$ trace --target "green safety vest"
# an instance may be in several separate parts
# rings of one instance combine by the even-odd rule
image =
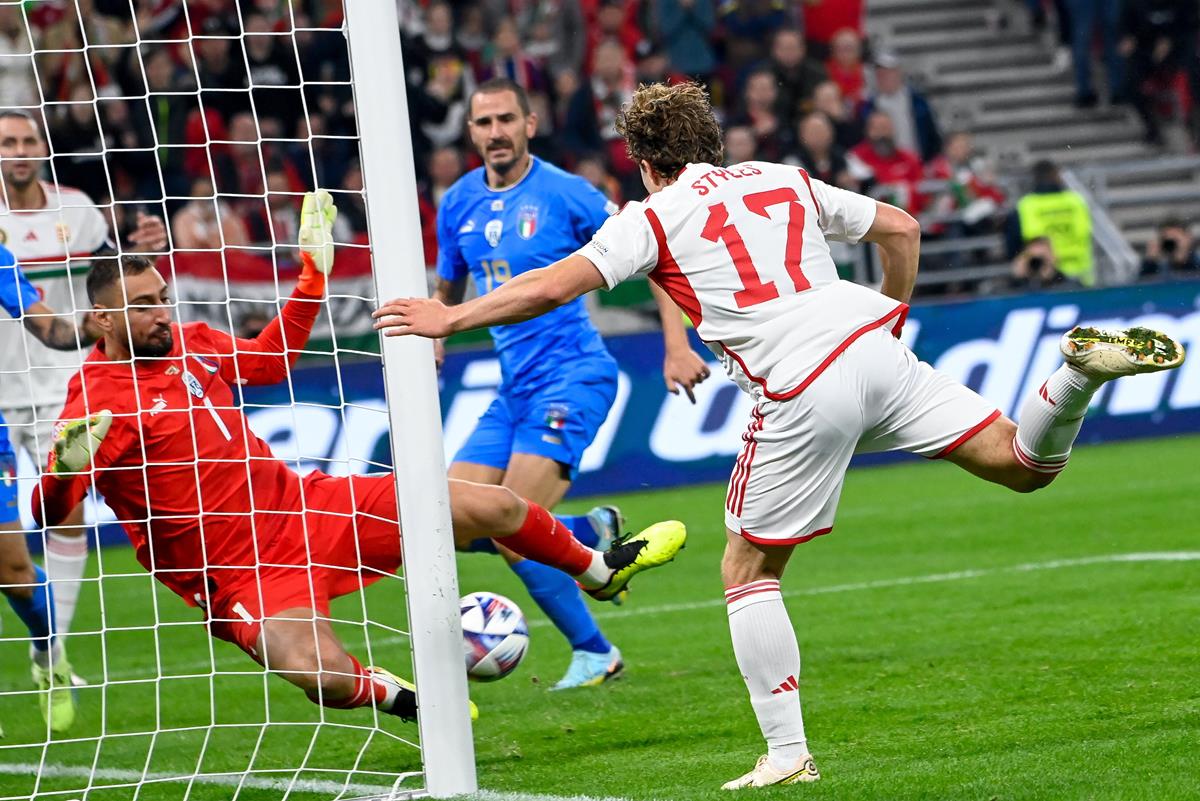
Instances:
[[[1075,192],[1066,190],[1052,193],[1033,193],[1021,198],[1017,207],[1022,239],[1027,242],[1044,236],[1049,240],[1061,273],[1087,286],[1094,284],[1090,212],[1082,196]]]

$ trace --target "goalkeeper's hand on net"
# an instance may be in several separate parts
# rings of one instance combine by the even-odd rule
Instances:
[[[325,277],[331,273],[334,263],[333,225],[337,215],[337,209],[331,194],[325,190],[319,189],[314,192],[305,193],[302,206],[298,242],[303,268],[300,280],[300,288],[310,294],[318,295],[323,294]]]
[[[111,411],[102,410],[84,419],[71,421],[62,426],[55,434],[47,471],[58,477],[65,477],[86,471],[109,430],[113,419]]]

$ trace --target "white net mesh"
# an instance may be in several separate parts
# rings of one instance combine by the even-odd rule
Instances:
[[[175,450],[143,435],[122,464],[149,501],[150,517],[123,520],[95,496],[86,503],[87,522],[99,524],[102,540],[121,535],[115,523],[143,528],[170,525],[154,480],[186,475],[177,495],[210,493],[222,484],[246,486],[255,470],[254,458],[211,458],[222,436],[233,454],[248,452],[238,414],[292,471],[347,476],[388,470],[388,419],[369,315],[374,298],[350,70],[341,3],[132,2],[128,0],[72,0],[60,3],[0,2],[0,107],[25,109],[36,124],[33,142],[9,135],[26,121],[0,118],[5,193],[0,232],[49,306],[76,319],[89,307],[83,281],[93,254],[108,245],[122,253],[163,247],[146,240],[147,216],[166,219],[170,243],[156,264],[170,286],[174,318],[251,338],[280,313],[299,272],[296,238],[302,192],[320,187],[331,190],[339,207],[337,265],[311,336],[298,363],[269,385],[252,386],[244,341],[183,336],[184,361],[202,377],[206,361],[234,374],[227,400],[211,384],[180,411],[177,437],[193,456],[184,469],[163,464]],[[0,798],[176,799],[345,798],[420,790],[422,764],[416,726],[367,708],[336,710],[311,703],[301,689],[267,673],[237,647],[209,636],[201,610],[189,607],[138,564],[130,547],[96,547],[79,587],[78,608],[69,633],[59,637],[75,671],[89,683],[75,689],[76,721],[66,732],[53,734],[37,708],[47,694],[30,684],[30,635],[6,608],[0,650]],[[37,342],[27,326],[6,319],[0,323],[0,404],[18,460],[22,523],[37,551],[48,543],[29,515],[31,498],[70,379],[88,351],[51,351]],[[379,582],[334,601],[324,620],[363,665],[386,665],[405,677],[411,672],[403,580],[381,569],[362,571]],[[396,530],[396,509],[352,497],[343,509],[317,500],[306,482],[293,527],[304,531],[305,586],[320,595],[318,575],[352,578],[370,555],[355,550],[350,568],[322,550],[329,531]],[[270,561],[263,520],[274,526],[256,487],[247,507],[196,527],[232,526],[251,541],[262,565]],[[139,377],[124,412],[148,433],[172,411],[170,397],[159,410]],[[160,580],[175,572],[152,540],[146,557]],[[221,558],[197,547],[200,566],[212,568]],[[84,408],[96,412],[85,383]],[[43,183],[25,180],[30,164]],[[72,585],[54,583],[61,597]]]

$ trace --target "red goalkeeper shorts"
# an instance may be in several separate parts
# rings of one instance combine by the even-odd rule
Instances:
[[[364,476],[334,477],[316,471],[303,478],[303,509],[290,516],[280,532],[259,546],[259,567],[221,571],[207,608],[211,635],[236,644],[261,663],[258,651],[263,619],[291,609],[309,609],[327,618],[331,599],[355,592],[388,574],[395,574],[402,561],[394,479],[391,474]]]

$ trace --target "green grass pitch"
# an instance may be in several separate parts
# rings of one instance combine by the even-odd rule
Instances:
[[[757,798],[866,799],[1200,799],[1200,506],[1197,482],[1200,437],[1082,448],[1053,488],[1025,497],[977,481],[947,464],[915,464],[851,471],[835,532],[798,548],[783,586],[802,652],[801,689],[809,741],[824,777],[817,785],[758,791]],[[729,645],[718,567],[723,544],[723,487],[706,486],[616,498],[634,525],[675,516],[689,525],[689,547],[674,564],[637,580],[627,607],[596,606],[603,629],[626,654],[627,677],[598,688],[551,694],[546,690],[565,667],[569,652],[498,559],[476,554],[461,557],[461,589],[499,591],[517,600],[532,621],[532,651],[517,672],[499,683],[471,686],[483,714],[475,729],[480,785],[498,793],[672,801],[726,798],[718,784],[749,769],[763,748]],[[303,778],[316,782],[339,778],[318,769],[356,767],[355,785],[385,785],[377,772],[413,770],[415,726],[384,719],[385,737],[354,728],[313,726],[316,709],[280,680],[268,681],[230,645],[210,641],[195,624],[162,626],[157,637],[134,629],[159,615],[166,622],[196,621],[196,614],[140,575],[127,548],[102,553],[104,572],[128,574],[103,585],[106,634],[72,638],[70,650],[79,673],[118,682],[81,691],[77,740],[41,748],[44,731],[29,689],[24,645],[0,642],[0,798],[82,799],[83,774],[96,762],[111,782],[140,772],[243,771],[252,752],[258,769],[310,766]],[[88,793],[89,801],[233,798],[235,777],[219,783],[157,783]],[[370,616],[394,627],[405,627],[397,581],[367,591]],[[372,630],[373,658],[407,673],[405,646],[386,630]],[[98,590],[86,588],[76,623],[78,632],[100,629]],[[282,791],[262,783],[242,787],[238,799],[280,799]],[[44,757],[54,767],[38,783],[21,769]],[[328,712],[334,724],[362,723],[369,712]],[[361,603],[350,599],[334,609],[346,619],[361,615]],[[325,785],[292,794],[295,799],[331,798]],[[207,728],[207,722],[255,724],[269,716],[281,725]],[[5,607],[3,629],[11,637],[21,626]],[[362,643],[362,627],[345,627],[348,642]],[[179,677],[153,682],[157,667]]]

